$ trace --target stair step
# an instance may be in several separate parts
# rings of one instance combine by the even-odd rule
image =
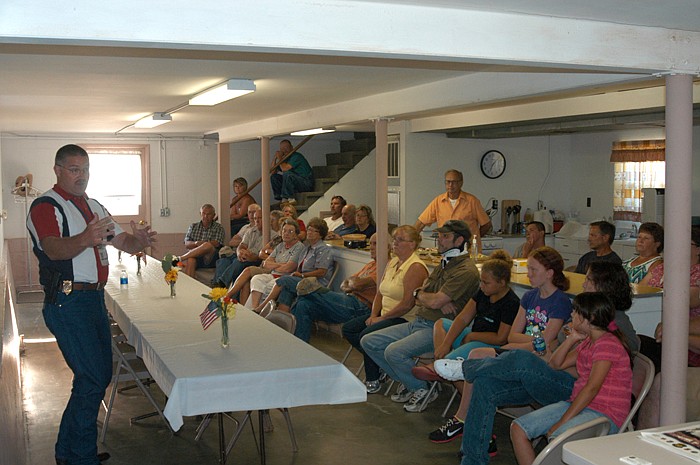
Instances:
[[[314,183],[315,181],[314,191],[321,192],[325,192],[333,186],[338,180],[335,178],[315,178]]]
[[[348,151],[346,152],[334,153],[330,153],[326,154],[326,165],[350,165],[354,166],[358,164],[368,153],[367,151]]]
[[[315,166],[312,168],[314,173],[314,178],[334,178],[338,180],[353,168],[353,165],[329,165],[327,166]]]
[[[358,151],[364,151],[369,152],[376,147],[376,139],[355,139],[353,140],[340,140],[340,148],[341,152]]]

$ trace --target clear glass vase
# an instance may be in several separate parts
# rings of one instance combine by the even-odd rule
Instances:
[[[175,286],[176,282],[172,281],[174,282],[170,282],[170,296],[171,298],[175,298],[176,296],[176,290]]]
[[[223,314],[221,318],[222,329],[221,346],[226,349],[229,345],[229,334],[228,317],[224,315]]]

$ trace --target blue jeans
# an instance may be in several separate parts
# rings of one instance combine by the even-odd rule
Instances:
[[[292,310],[297,322],[295,333],[297,337],[307,342],[309,342],[312,323],[319,320],[338,324],[345,323],[354,318],[368,318],[371,312],[369,307],[355,296],[337,292],[316,292],[298,298]]]
[[[271,174],[271,183],[275,199],[288,198],[293,198],[295,193],[311,191],[314,186],[313,178],[309,178],[298,175],[290,171],[279,173]]]
[[[245,262],[240,262],[237,258],[235,254],[230,257],[219,258],[216,263],[216,269],[214,277],[214,284],[218,281],[229,287],[242,272],[247,267],[260,265],[261,261]]]
[[[288,276],[282,276],[276,280],[276,285],[281,286],[281,291],[277,299],[276,298],[278,304],[282,304],[288,306],[286,307],[291,307],[294,300],[297,296],[296,287],[302,278],[298,277]]]
[[[112,377],[112,363],[111,336],[103,291],[75,291],[68,295],[59,293],[55,304],[45,303],[43,309],[44,320],[48,328],[56,338],[58,346],[74,376],[71,395],[60,422],[57,442],[55,448],[55,457],[66,461],[72,465],[100,465],[97,456],[97,418],[101,402]]]
[[[417,379],[412,375],[411,370],[415,365],[414,358],[427,352],[432,353],[434,349],[432,336],[433,332],[434,321],[425,319],[417,316],[414,321],[376,331],[362,338],[361,344],[365,351],[392,379],[400,381],[408,390],[413,391],[428,387],[428,383]]]
[[[514,420],[526,434],[529,439],[533,439],[545,435],[553,425],[558,422],[571,405],[571,402],[565,401],[562,401],[546,406],[529,413]],[[616,434],[619,428],[605,414],[589,408],[584,408],[581,412],[562,425],[556,430],[552,434],[549,439],[553,439],[569,429],[600,417],[606,418],[610,424],[610,429],[609,434]]]
[[[362,354],[364,358],[365,376],[367,381],[375,381],[379,379],[380,373],[379,367],[369,355],[364,350],[360,342],[364,336],[373,332],[396,325],[406,323],[406,320],[402,318],[393,318],[381,321],[368,327],[365,322],[369,317],[361,316],[352,319],[345,323],[342,328],[343,336],[349,341],[352,346]]]
[[[464,360],[463,369],[466,380],[472,383],[472,396],[465,424],[461,448],[463,454],[462,465],[485,465],[489,463],[488,446],[491,437],[496,409],[501,406],[514,405],[522,405],[536,402],[544,406],[568,399],[571,393],[575,379],[565,371],[554,370],[540,357],[531,352],[523,350],[513,350],[502,353],[495,358]]]

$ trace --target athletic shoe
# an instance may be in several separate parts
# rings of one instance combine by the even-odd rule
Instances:
[[[437,389],[433,389],[432,392],[428,389],[422,388],[413,392],[413,393],[409,400],[404,405],[404,410],[408,412],[419,413],[423,411],[427,406],[431,402],[437,398],[439,394]],[[429,396],[424,404],[424,399],[429,395]]]
[[[463,358],[459,357],[455,360],[449,359],[442,359],[434,361],[434,369],[438,375],[447,380],[452,381],[465,380],[462,368]]]
[[[381,389],[381,383],[377,380],[373,380],[375,381],[367,381],[365,382],[366,388],[368,394],[373,394],[379,392]]]
[[[494,434],[490,440],[489,444],[488,453],[490,457],[495,457],[498,453],[496,441],[496,435]]]
[[[429,440],[434,443],[446,443],[463,436],[464,422],[459,420],[455,417],[448,420],[444,425],[429,434]]]
[[[400,384],[395,394],[393,394],[390,398],[393,402],[404,403],[408,401],[412,397],[413,393],[406,388],[403,384]]]
[[[433,381],[444,381],[435,371],[432,367],[428,366],[418,366],[412,368],[412,375],[416,378],[420,380],[432,382]]]

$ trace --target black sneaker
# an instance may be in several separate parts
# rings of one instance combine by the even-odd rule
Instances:
[[[436,443],[446,443],[462,436],[465,423],[454,417],[447,421],[444,425],[429,434],[429,441]]]
[[[494,434],[490,440],[489,443],[488,453],[490,457],[495,457],[498,453],[496,441],[496,435]]]

